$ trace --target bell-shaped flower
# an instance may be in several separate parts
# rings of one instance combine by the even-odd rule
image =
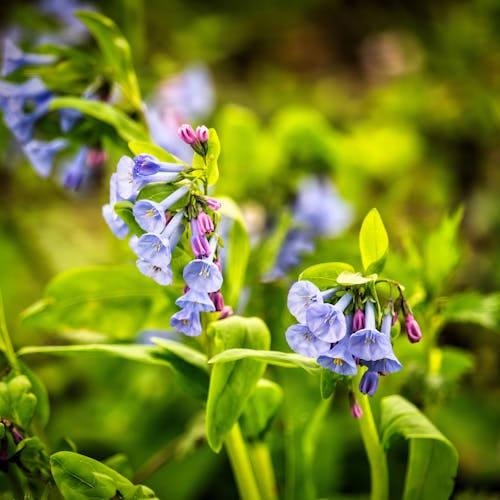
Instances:
[[[322,355],[318,357],[317,362],[323,367],[341,375],[355,375],[357,372],[357,367],[354,358],[350,352],[348,338],[346,336],[328,351]]]
[[[191,308],[200,312],[212,312],[216,310],[214,305],[208,293],[204,292],[200,292],[192,289],[189,289],[183,296],[179,297],[176,301],[176,305],[182,308],[191,307]]]
[[[185,169],[184,165],[180,164],[164,162],[159,161],[156,157],[148,154],[141,154],[134,157],[133,176],[150,176],[158,173],[159,172],[170,172],[168,173],[180,172]]]
[[[173,280],[173,275],[172,271],[169,266],[161,267],[155,265],[147,261],[139,258],[136,262],[137,267],[142,274],[153,279],[156,282],[161,285],[166,286],[171,285]]]
[[[378,372],[368,369],[363,375],[360,381],[359,388],[360,392],[364,394],[369,394],[367,395],[373,396],[377,389],[378,388],[379,376]]]
[[[187,306],[176,313],[171,317],[170,321],[170,325],[178,331],[188,336],[196,336],[200,335],[202,331],[200,319],[200,313],[195,309],[189,306]]]
[[[188,192],[188,188],[184,186],[174,191],[162,201],[158,203],[150,200],[140,200],[135,203],[133,208],[133,212],[135,219],[140,227],[147,232],[161,233],[165,227],[167,221],[166,220],[165,212],[168,208],[176,203]]]
[[[306,325],[300,324],[296,324],[289,327],[286,332],[286,339],[290,347],[296,352],[306,357],[315,358],[329,351],[331,344],[328,342],[322,341],[313,334]]]
[[[313,334],[322,340],[329,342],[337,342],[343,338],[346,334],[346,323],[343,311],[352,300],[352,296],[347,293],[334,305],[323,303],[316,303],[309,306],[306,311],[306,323]]]
[[[57,60],[53,55],[25,53],[14,44],[10,39],[6,39],[4,43],[3,61],[1,74],[4,77],[22,67],[29,65],[42,65],[51,64]]]
[[[67,164],[63,171],[62,178],[62,185],[68,189],[76,190],[80,187],[84,179],[86,172],[88,148],[82,147],[77,153],[73,160],[68,163]]]
[[[324,299],[330,297],[341,288],[337,287],[321,292],[318,287],[311,282],[306,280],[302,280],[293,284],[288,293],[287,305],[290,312],[300,323],[306,323],[306,311],[308,307],[315,303],[322,303]]]
[[[394,354],[391,345],[391,350],[387,353],[385,357],[374,361],[362,361],[370,370],[376,371],[382,373],[390,373],[398,371],[403,368],[401,364]],[[392,314],[385,314],[382,320],[381,333],[386,337],[390,339],[390,333],[392,322]]]
[[[47,142],[34,139],[23,145],[23,150],[34,169],[42,177],[47,177],[51,172],[55,155],[67,145],[66,141],[62,139],[57,139]]]
[[[217,266],[209,259],[196,259],[192,261],[184,268],[183,273],[184,280],[190,288],[199,291],[208,293],[217,291],[221,288],[223,281],[222,275]]]

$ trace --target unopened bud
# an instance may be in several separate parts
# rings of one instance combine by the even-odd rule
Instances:
[[[195,144],[198,140],[196,134],[191,125],[187,124],[184,124],[179,127],[178,132],[179,137],[186,143],[190,145],[191,145]]]
[[[195,133],[198,140],[203,143],[207,142],[209,138],[209,131],[207,127],[203,125],[198,127],[197,126],[196,133]]]
[[[422,337],[422,333],[418,324],[411,313],[408,313],[405,319],[405,327],[408,339],[411,343],[415,343],[420,341]]]

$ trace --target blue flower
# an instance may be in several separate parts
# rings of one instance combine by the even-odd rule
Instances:
[[[102,211],[103,216],[106,222],[115,236],[122,240],[128,233],[129,229],[128,225],[118,216],[114,210],[115,203],[122,200],[117,191],[117,173],[112,173],[110,180],[110,203],[103,206]]]
[[[52,95],[51,91],[47,89],[43,83],[39,78],[35,77],[28,80],[20,84],[16,84],[3,81],[0,81],[0,107],[4,110],[8,103],[13,100],[23,103],[28,100],[32,100],[35,105],[39,104]]]
[[[184,280],[189,287],[194,290],[207,293],[214,292],[220,289],[223,281],[222,274],[216,265],[209,259],[196,259],[192,261],[184,268],[183,273]]]
[[[88,148],[82,147],[77,153],[74,159],[68,163],[65,169],[63,170],[62,181],[63,186],[72,190],[77,190],[82,183],[85,176],[87,163]]]
[[[323,367],[341,375],[355,375],[357,372],[357,368],[356,363],[349,349],[349,344],[348,337],[345,337],[338,342],[335,346],[325,353],[317,358],[317,362]]]
[[[313,334],[322,340],[330,342],[336,342],[343,338],[346,334],[346,321],[343,312],[352,299],[351,295],[347,293],[334,305],[323,303],[315,303],[310,305],[306,311],[306,323]]]
[[[166,286],[172,284],[173,278],[172,271],[168,265],[164,267],[160,267],[153,264],[152,263],[142,259],[138,259],[136,262],[137,267],[142,274],[151,278],[156,282],[161,285]]]
[[[3,61],[1,74],[5,77],[6,76],[20,68],[27,65],[42,65],[51,64],[56,61],[55,57],[51,55],[33,54],[25,53],[16,46],[10,39],[6,39],[4,44]]]
[[[273,280],[285,276],[289,269],[298,265],[301,261],[303,255],[312,252],[314,249],[314,244],[310,236],[306,231],[299,229],[292,229],[287,234],[281,247],[274,267],[266,278],[268,280]]]
[[[170,321],[170,325],[178,331],[183,333],[189,336],[196,336],[200,335],[202,331],[200,319],[200,312],[191,307],[187,306],[176,313],[171,317]]]
[[[58,112],[60,120],[60,125],[63,132],[69,132],[74,125],[83,117],[83,114],[79,111],[75,109],[71,108],[60,108]]]
[[[364,394],[369,394],[367,395],[373,396],[377,389],[378,388],[379,376],[378,372],[368,369],[363,375],[360,381],[359,388],[360,392]]]
[[[189,307],[200,312],[211,312],[215,311],[215,307],[210,297],[207,292],[202,292],[190,289],[182,296],[178,298],[175,302],[176,305],[182,308]]]
[[[66,146],[67,142],[62,139],[55,139],[49,142],[45,142],[34,139],[23,145],[23,150],[36,172],[42,177],[47,177],[51,171],[54,158],[55,155]]]
[[[188,192],[188,188],[184,186],[179,188],[168,196],[160,203],[149,200],[140,200],[135,203],[133,209],[134,216],[139,226],[144,230],[148,232],[159,233],[165,228],[166,222],[165,211],[177,202]]]
[[[300,324],[296,324],[289,327],[286,332],[286,339],[290,347],[296,352],[310,358],[316,358],[330,350],[331,344],[330,342],[326,342],[321,340],[314,335],[312,333],[306,325]]]
[[[181,164],[162,162],[153,156],[148,154],[141,154],[134,157],[133,176],[150,176],[160,172],[180,172],[185,169],[185,166]]]

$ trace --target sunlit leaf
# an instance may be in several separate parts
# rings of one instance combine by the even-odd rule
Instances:
[[[363,221],[359,235],[359,245],[362,262],[365,274],[378,273],[382,271],[386,260],[389,246],[388,236],[380,215],[377,209],[373,208],[367,215]]]
[[[328,262],[330,263],[325,263],[314,265],[304,270],[299,276],[299,280],[309,280],[321,289],[334,287],[338,284],[337,279],[345,272],[354,273],[354,268],[349,264],[341,262]]]

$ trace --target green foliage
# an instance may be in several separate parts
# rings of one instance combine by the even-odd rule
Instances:
[[[455,295],[447,299],[442,314],[444,319],[449,322],[468,323],[472,323],[477,324],[492,330],[498,330],[500,317],[500,293],[496,293],[485,295],[475,292],[468,292]]]
[[[260,379],[257,384],[246,403],[244,410],[240,418],[240,424],[242,432],[246,439],[252,440],[263,439],[281,405],[283,398],[283,389],[276,383],[266,379]]]
[[[94,12],[87,12],[81,11],[75,14],[87,27],[96,40],[103,55],[105,64],[105,68],[109,73],[109,77],[111,81],[115,81],[120,87],[124,96],[136,110],[142,109],[142,101],[139,87],[135,71],[133,67],[129,43],[122,35],[114,22],[104,15]],[[140,140],[137,137],[128,140]]]
[[[243,410],[246,402],[265,369],[266,363],[260,360],[249,359],[238,360],[215,364],[212,370],[207,405],[207,440],[213,451],[220,451],[225,436],[237,421]],[[213,341],[213,347],[214,353],[219,353],[228,349],[240,347],[265,350],[270,348],[270,333],[264,322],[258,318],[245,318],[233,316],[224,320],[211,323],[208,330],[208,335]]]
[[[31,389],[37,400],[36,408],[34,416],[37,417],[42,428],[46,426],[48,422],[50,414],[50,407],[48,395],[48,392],[45,386],[35,373],[28,368],[20,359],[19,361],[20,369],[22,374],[26,376],[29,380],[31,385]]]
[[[17,444],[15,455],[21,466],[24,473],[29,477],[35,478],[46,482],[50,480],[49,463],[49,458],[44,444],[36,437],[27,437]]]
[[[137,140],[147,141],[149,137],[146,129],[140,124],[135,121],[122,111],[111,105],[100,101],[96,101],[75,97],[56,97],[51,102],[51,110],[70,108],[75,109],[81,112],[113,127],[118,135],[126,142]]]
[[[142,485],[136,486],[123,476],[100,462],[73,452],[62,451],[54,454],[50,458],[51,469],[53,477],[58,488],[65,500],[86,500],[90,498],[106,500],[117,497],[126,500],[152,499],[157,498],[152,490]]]
[[[74,330],[87,330],[105,333],[112,339],[132,339],[149,320],[162,324],[160,319],[155,319],[156,311],[162,311],[162,316],[171,306],[163,288],[141,274],[132,266],[120,266],[104,267],[95,266],[67,271],[54,278],[47,287],[43,298],[25,310],[22,317],[24,326],[54,331]]]
[[[172,163],[183,163],[183,162],[170,153],[164,149],[156,145],[149,142],[133,140],[128,143],[129,150],[135,155],[144,154],[149,154],[155,157],[159,160],[163,162]]]
[[[389,242],[387,232],[377,209],[373,208],[366,216],[363,221],[359,235],[359,244],[361,259],[365,274],[379,273],[383,270],[387,256],[389,247]]]
[[[11,378],[9,380],[0,382],[0,414],[2,418],[8,419],[19,426],[24,429],[28,428],[35,412],[37,401],[36,397],[31,390],[31,384],[28,378],[22,374]]]
[[[205,158],[195,153],[193,160],[193,168],[197,170],[204,171],[206,170],[207,185],[210,186],[215,184],[219,178],[218,161],[221,148],[217,133],[215,129],[211,128],[209,130],[209,137],[207,145],[207,150]]]
[[[250,242],[241,211],[232,199],[225,197],[220,197],[221,204],[220,213],[224,216],[231,218],[233,222],[229,231],[228,242],[228,250],[224,272],[225,276],[223,287],[223,292],[226,302],[235,306],[237,305],[240,292],[243,287],[250,253]]]
[[[145,232],[137,223],[133,214],[133,209],[134,203],[125,200],[115,203],[113,208],[115,212],[128,226],[132,234],[140,236]]]
[[[376,278],[376,275],[372,275],[371,277],[367,277],[363,276],[359,272],[355,273],[347,271],[344,271],[338,275],[337,282],[338,284],[344,286],[352,286],[361,285],[373,282]]]
[[[409,441],[409,454],[403,499],[408,500],[427,498],[432,498],[436,500],[447,500],[452,493],[458,464],[458,456],[454,447],[428,419],[413,405],[401,397],[396,395],[387,397],[382,400],[381,426],[382,444],[388,449],[393,438],[398,435],[402,436]]]
[[[323,399],[328,399],[334,395],[336,387],[338,383],[343,377],[329,370],[322,368],[321,371],[320,385],[320,389],[321,395]]]
[[[352,273],[354,272],[354,268],[349,264],[341,262],[331,262],[329,263],[317,264],[307,268],[299,276],[299,280],[306,280],[310,281],[320,288],[320,289],[333,287],[337,285],[339,276],[344,275],[345,272]]]

